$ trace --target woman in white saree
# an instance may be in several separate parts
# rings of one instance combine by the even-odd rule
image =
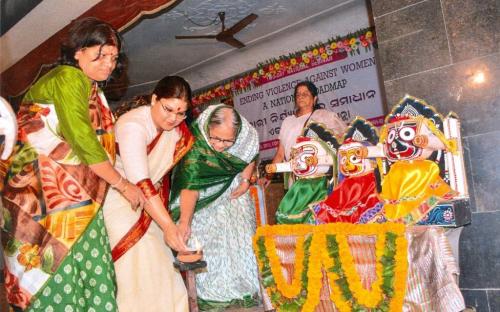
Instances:
[[[188,311],[187,293],[181,275],[173,267],[174,258],[169,247],[181,251],[186,249],[182,237],[165,208],[169,198],[162,195],[168,194],[170,170],[192,146],[194,140],[184,121],[190,101],[191,91],[187,82],[180,77],[168,76],[159,81],[151,97],[150,105],[144,105],[129,111],[120,117],[116,124],[115,130],[119,152],[115,166],[129,180],[139,186],[148,200],[144,210],[135,210],[119,192],[109,191],[104,206],[104,219],[109,234],[117,280],[117,299],[119,311],[146,311],[151,312],[170,311],[175,312]]]

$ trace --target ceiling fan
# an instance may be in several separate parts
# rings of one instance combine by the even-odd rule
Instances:
[[[232,26],[226,29],[225,26],[225,12],[219,12],[218,15],[221,21],[222,26],[222,30],[216,35],[204,35],[182,36],[175,36],[176,39],[215,39],[218,41],[226,43],[232,46],[238,48],[242,48],[246,46],[244,44],[233,36],[240,31],[256,19],[258,15],[252,13],[241,20]]]

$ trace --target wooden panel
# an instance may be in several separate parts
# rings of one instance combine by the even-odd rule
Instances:
[[[278,207],[285,193],[283,183],[271,183],[265,190],[265,198],[266,202],[267,216],[268,224],[272,225],[276,224],[276,219],[275,214]]]

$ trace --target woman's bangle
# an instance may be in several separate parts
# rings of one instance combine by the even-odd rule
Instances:
[[[123,189],[118,191],[120,191],[120,193],[125,193],[127,190],[129,183],[126,181],[125,180],[125,185]]]
[[[245,182],[249,184],[251,184],[249,179],[247,178],[243,178],[241,179],[242,183]]]
[[[120,177],[117,183],[113,184],[109,184],[112,185],[110,186],[117,190],[121,193],[127,192],[126,191],[128,187],[129,182],[120,175]],[[125,185],[122,187],[123,183]]]
[[[110,183],[111,187],[115,188],[116,189],[118,188],[118,184],[119,185],[123,182],[123,178],[122,175],[120,175],[119,180],[115,183],[114,184]]]

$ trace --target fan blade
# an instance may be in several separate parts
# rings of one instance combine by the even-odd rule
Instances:
[[[175,39],[212,39],[216,38],[216,35],[200,35],[198,36],[195,35],[191,36],[175,36]]]
[[[252,13],[241,20],[231,27],[224,31],[225,33],[233,35],[240,31],[249,24],[255,20],[258,16],[258,15]]]
[[[231,36],[226,36],[228,37],[217,38],[218,41],[226,43],[232,46],[237,48],[241,48],[245,47],[245,44],[244,44],[240,41]]]

